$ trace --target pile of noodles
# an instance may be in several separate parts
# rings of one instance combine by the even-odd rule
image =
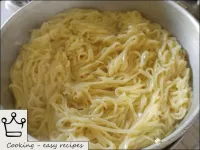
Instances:
[[[72,10],[56,15],[48,21],[43,23],[41,27],[32,31],[31,38],[29,42],[23,45],[17,59],[13,65],[11,72],[11,83],[10,87],[16,100],[16,108],[28,109],[28,125],[29,133],[39,139],[62,141],[89,141],[89,148],[108,149],[144,148],[154,143],[156,139],[162,139],[171,133],[179,122],[186,114],[191,102],[192,91],[189,83],[190,77],[190,70],[186,59],[186,55],[181,46],[173,36],[172,36],[158,24],[152,23],[148,20],[142,17],[138,11],[116,12],[100,11],[88,9],[72,9]]]

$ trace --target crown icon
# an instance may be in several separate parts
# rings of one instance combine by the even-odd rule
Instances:
[[[17,116],[15,112],[12,112],[11,115],[12,118],[11,118],[10,122],[7,122],[7,119],[5,117],[1,119],[1,120],[4,125],[5,131],[5,135],[8,137],[21,137],[22,133],[22,129],[24,124],[26,121],[26,119],[25,118],[21,118],[21,122],[19,122],[16,120],[16,116]]]

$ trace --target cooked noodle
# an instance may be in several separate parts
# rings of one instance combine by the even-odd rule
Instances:
[[[187,63],[185,53],[176,39],[172,36],[158,24],[152,23],[148,20],[142,17],[140,13],[136,11],[120,12],[100,12],[95,10],[85,9],[74,9],[55,16],[50,20],[42,24],[41,28],[33,30],[31,35],[31,39],[27,44],[23,45],[18,57],[11,70],[11,82],[10,87],[14,94],[16,101],[16,108],[28,109],[28,125],[29,133],[39,139],[53,140],[60,141],[85,140],[90,142],[90,148],[107,149],[124,149],[129,148],[138,149],[146,147],[165,137],[172,132],[180,121],[186,114],[191,102],[192,91],[189,84],[190,76],[190,70]]]

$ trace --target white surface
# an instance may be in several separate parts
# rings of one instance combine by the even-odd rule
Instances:
[[[19,7],[14,5],[9,1],[1,1],[1,28],[2,26],[13,14],[15,12],[19,9]]]
[[[199,149],[199,116],[198,118],[194,123],[192,127],[188,130],[183,139],[177,146],[176,149]],[[9,9],[5,7],[7,2],[3,1],[1,1],[1,26],[17,9],[16,10],[13,6],[13,8]]]
[[[200,149],[199,142],[200,142],[199,135],[199,115],[198,117],[191,128],[187,131],[182,140],[176,147],[175,149],[179,150],[182,149],[198,149],[198,150]]]

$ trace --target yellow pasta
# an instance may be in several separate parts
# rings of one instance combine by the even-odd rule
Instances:
[[[186,114],[191,102],[192,91],[189,83],[190,77],[190,70],[188,66],[185,53],[176,39],[172,36],[158,24],[153,23],[141,16],[139,12],[135,11],[119,12],[100,11],[88,9],[73,9],[54,16],[48,21],[43,23],[41,27],[32,31],[31,38],[29,42],[23,45],[16,60],[11,69],[11,82],[10,87],[16,100],[16,108],[28,109],[28,129],[30,134],[39,139],[66,141],[73,141],[78,140],[89,141],[89,147],[95,149],[140,149],[148,146],[165,137],[173,131],[178,123],[183,119]]]

